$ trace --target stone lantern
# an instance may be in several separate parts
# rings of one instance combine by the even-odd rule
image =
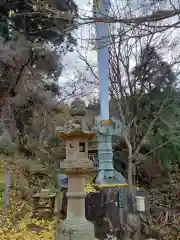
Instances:
[[[67,197],[68,201],[67,212],[67,216],[65,220],[59,224],[56,236],[57,240],[65,239],[70,240],[79,239],[90,240],[95,239],[94,234],[94,225],[90,222],[86,220],[85,215],[85,199],[86,195],[85,188],[87,174],[91,172],[93,168],[93,163],[88,157],[88,140],[95,138],[95,133],[89,130],[86,124],[84,119],[85,113],[85,103],[80,99],[76,99],[72,102],[71,107],[70,118],[65,125],[63,129],[61,128],[57,129],[57,133],[60,138],[66,140],[66,159],[60,164],[68,178],[68,188]]]

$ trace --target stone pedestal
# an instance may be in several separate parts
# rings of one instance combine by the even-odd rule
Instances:
[[[59,223],[58,229],[57,232],[56,240],[93,240],[95,239],[94,234],[94,224],[86,220],[85,215],[85,199],[86,195],[85,188],[86,178],[86,174],[90,171],[87,169],[81,169],[75,168],[73,169],[65,169],[65,173],[67,174],[68,178],[68,189],[67,196],[68,200],[67,217],[63,222]]]

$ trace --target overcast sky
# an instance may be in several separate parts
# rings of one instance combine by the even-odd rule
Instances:
[[[81,61],[79,57],[79,54],[75,49],[74,52],[70,52],[67,54],[66,55],[63,60],[64,68],[62,75],[60,79],[60,82],[64,81],[68,78],[73,78],[74,74],[77,70],[83,71],[85,69],[86,65],[83,61]],[[89,52],[86,50],[87,51],[83,51],[82,47],[88,44],[88,40],[81,40],[84,39],[89,39],[90,37],[90,28],[89,26],[85,26],[80,28],[74,32],[74,35],[78,42],[78,45],[77,50],[81,52],[83,54],[88,54],[89,56],[92,60],[95,59],[95,53]],[[90,14],[91,9],[90,6],[88,4],[89,0],[75,0],[78,6],[80,15],[83,15],[88,13],[89,16]]]

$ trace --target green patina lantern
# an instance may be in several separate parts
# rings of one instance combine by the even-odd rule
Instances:
[[[2,130],[3,132],[1,136],[0,137],[0,148],[1,152],[8,154],[12,153],[16,150],[17,146],[16,145],[12,140],[12,138],[9,133],[8,126],[5,124]]]

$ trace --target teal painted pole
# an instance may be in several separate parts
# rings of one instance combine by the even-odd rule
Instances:
[[[125,180],[121,173],[116,172],[113,165],[112,139],[112,135],[116,134],[121,135],[121,122],[113,118],[111,124],[103,124],[104,119],[105,121],[109,120],[109,51],[108,47],[109,43],[109,28],[108,23],[104,22],[96,22],[96,45],[98,57],[98,65],[99,87],[100,109],[100,116],[96,118],[96,124],[98,135],[98,148],[99,170],[99,174],[97,177],[96,182],[102,184],[121,184],[125,183]],[[110,4],[109,0],[95,0],[94,3],[94,16],[98,18],[103,18],[109,14]]]
[[[109,51],[108,47],[109,43],[109,27],[108,23],[101,22],[97,22],[96,25],[96,45],[98,56],[98,65],[99,85],[99,90],[100,106],[101,104],[100,111],[100,116],[101,120],[109,120],[109,61]],[[94,6],[94,16],[100,18],[106,16],[109,14],[110,3],[109,0],[98,0],[100,1],[96,1],[96,6]]]

